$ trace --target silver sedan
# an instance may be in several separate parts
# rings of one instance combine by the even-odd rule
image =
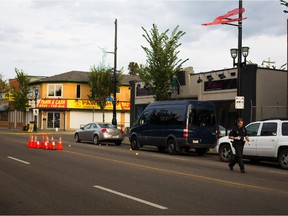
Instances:
[[[103,141],[108,142],[112,142],[116,144],[114,145],[121,145],[124,137],[123,136],[123,132],[119,129],[114,126],[114,125],[106,123],[90,123],[85,125],[85,126],[80,128],[80,130],[77,130],[74,135],[74,141],[76,142],[87,141],[91,141],[95,144],[98,144]]]

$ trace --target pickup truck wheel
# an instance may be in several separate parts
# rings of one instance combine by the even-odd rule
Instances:
[[[278,158],[279,162],[281,168],[286,169],[288,169],[288,149],[283,149],[285,150],[282,150],[279,154]]]
[[[226,144],[224,144],[220,146],[219,151],[219,157],[220,161],[225,162],[229,162],[231,159],[232,155],[232,151],[230,145]]]
[[[131,144],[131,149],[134,150],[139,150],[139,147],[138,142],[136,137],[132,137],[130,142]]]

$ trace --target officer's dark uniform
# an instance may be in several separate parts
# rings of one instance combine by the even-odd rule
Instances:
[[[243,160],[242,161],[243,150],[245,142],[245,138],[247,135],[247,131],[245,127],[238,128],[237,126],[233,128],[229,134],[229,136],[238,137],[240,137],[240,140],[233,140],[233,145],[236,154],[232,156],[231,161],[229,165],[230,168],[233,169],[233,167],[238,161],[241,172],[245,172]]]

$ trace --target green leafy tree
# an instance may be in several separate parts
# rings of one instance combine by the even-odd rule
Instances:
[[[23,70],[18,70],[20,69],[15,68],[16,75],[16,79],[18,83],[18,86],[12,87],[11,92],[12,96],[14,99],[14,106],[16,110],[21,111],[26,111],[26,107],[27,109],[29,106],[29,100],[27,94],[28,96],[29,90],[29,84],[30,80]]]
[[[7,93],[8,89],[8,85],[7,80],[6,81],[1,73],[0,74],[0,93]]]
[[[103,122],[105,122],[105,114],[106,98],[110,96],[113,92],[114,88],[114,79],[113,72],[111,69],[107,69],[93,66],[92,68],[91,66],[89,77],[90,95],[88,95],[88,96],[91,101],[95,101],[99,106],[103,114]],[[120,73],[118,76],[117,82],[117,86],[119,87],[121,83],[122,77]]]
[[[130,62],[128,66],[129,74],[130,75],[138,75],[139,71],[139,65],[135,62]]]
[[[151,89],[156,101],[167,100],[171,99],[171,90],[173,79],[178,71],[180,71],[182,66],[188,59],[184,60],[178,58],[179,51],[177,49],[182,45],[179,42],[180,38],[186,33],[178,30],[179,26],[176,27],[172,32],[170,36],[168,36],[169,29],[162,33],[159,33],[157,26],[154,23],[152,28],[149,32],[142,27],[144,32],[143,36],[146,40],[150,46],[150,47],[141,46],[145,52],[147,57],[145,66],[140,65],[139,71],[139,75],[141,79],[145,82],[145,85]]]

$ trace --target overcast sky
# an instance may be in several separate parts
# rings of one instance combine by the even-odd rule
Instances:
[[[73,70],[89,71],[91,65],[98,65],[103,55],[101,47],[109,51],[114,51],[114,20],[118,19],[118,48],[117,69],[123,68],[126,73],[129,62],[133,61],[142,64],[146,64],[146,56],[140,45],[148,46],[142,35],[143,33],[142,27],[149,30],[154,22],[160,31],[171,30],[177,26],[186,33],[182,38],[179,57],[183,59],[189,58],[184,67],[193,66],[195,73],[232,67],[232,59],[230,55],[230,48],[237,47],[237,27],[222,25],[204,27],[200,24],[211,22],[214,18],[238,7],[238,0],[213,0],[209,1],[199,0],[120,0],[52,0],[48,1],[38,0],[0,0],[0,73],[7,79],[15,77],[14,68],[22,69],[26,74],[51,76],[57,74]],[[288,16],[282,11],[286,8],[281,5],[279,0],[243,0],[243,5],[246,10],[243,16],[249,18],[243,22],[243,46],[249,46],[251,50],[247,60],[260,64],[269,58],[276,63],[277,68],[286,63],[287,53],[286,43],[287,37],[286,21]],[[107,54],[106,63],[113,67],[113,54]]]

